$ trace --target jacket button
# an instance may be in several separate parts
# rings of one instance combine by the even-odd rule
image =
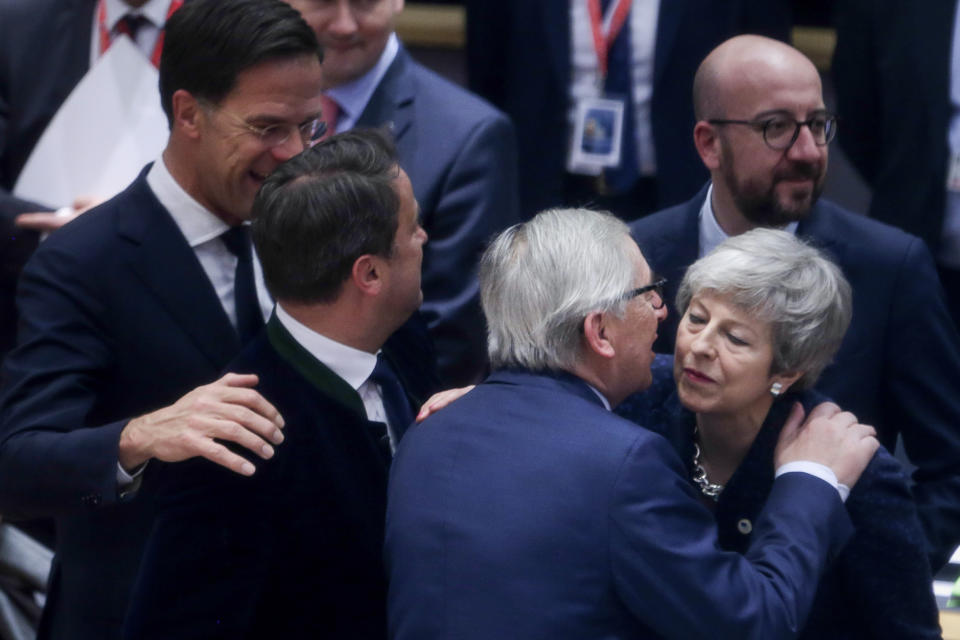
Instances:
[[[749,535],[752,531],[752,522],[748,519],[744,518],[739,520],[737,524],[737,528],[740,533],[744,535]]]

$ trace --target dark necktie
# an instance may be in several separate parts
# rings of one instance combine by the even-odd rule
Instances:
[[[241,343],[245,344],[253,338],[263,326],[263,316],[258,301],[253,273],[252,252],[248,225],[238,225],[231,228],[220,236],[230,252],[237,257],[234,285],[234,297],[237,321],[237,331]]]
[[[413,420],[413,414],[408,400],[401,384],[393,369],[381,352],[377,356],[377,362],[373,372],[368,379],[379,385],[387,419],[395,435],[399,439]]]
[[[116,23],[116,31],[120,34],[126,34],[136,44],[137,42],[136,37],[138,32],[141,27],[149,23],[148,19],[141,15],[133,14],[126,14]]]
[[[631,50],[630,39],[630,18],[628,17],[609,50],[608,55],[608,71],[605,81],[604,90],[607,94],[624,99],[624,114],[621,144],[621,157],[619,166],[606,169],[604,175],[608,191],[613,194],[625,193],[631,189],[639,176],[635,132]],[[604,14],[613,0],[601,0],[601,7]]]

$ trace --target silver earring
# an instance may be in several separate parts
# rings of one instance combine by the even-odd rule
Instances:
[[[776,399],[782,392],[783,388],[781,382],[774,382],[771,386],[770,390],[770,394]]]

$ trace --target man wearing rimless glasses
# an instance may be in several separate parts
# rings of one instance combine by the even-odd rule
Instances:
[[[652,267],[669,280],[664,292],[669,305],[687,267],[727,238],[757,227],[782,227],[824,250],[841,268],[853,289],[853,321],[833,364],[821,376],[817,389],[877,429],[879,441],[892,452],[900,437],[910,461],[916,465],[914,492],[928,541],[928,556],[935,572],[960,540],[960,351],[960,341],[948,315],[930,253],[919,238],[845,210],[820,198],[827,170],[828,146],[837,133],[838,121],[824,106],[819,74],[812,63],[791,46],[756,36],[741,36],[719,45],[701,64],[694,82],[694,105],[697,121],[692,135],[698,152],[712,179],[692,200],[634,223],[630,229]],[[656,351],[672,353],[679,314],[671,313],[660,328]]]

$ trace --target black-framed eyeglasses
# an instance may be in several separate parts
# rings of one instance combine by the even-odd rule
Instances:
[[[667,282],[667,278],[660,278],[651,284],[639,287],[622,295],[623,300],[631,299],[649,292],[655,293],[654,297],[648,300],[653,308],[657,310],[663,308],[665,301],[663,295],[663,288]]]
[[[819,113],[812,116],[805,121],[798,121],[787,115],[775,115],[754,120],[711,119],[706,121],[713,125],[727,125],[732,124],[749,126],[762,133],[763,139],[767,146],[775,150],[787,150],[794,144],[799,136],[801,127],[807,126],[810,131],[817,146],[825,146],[833,140],[837,131],[837,117],[829,113]]]
[[[286,144],[296,130],[305,148],[313,146],[325,132],[327,128],[326,122],[320,117],[311,119],[296,125],[288,123],[275,123],[263,126],[254,125],[235,114],[213,105],[206,105],[211,109],[225,114],[238,126],[257,137],[265,147],[274,148]]]

